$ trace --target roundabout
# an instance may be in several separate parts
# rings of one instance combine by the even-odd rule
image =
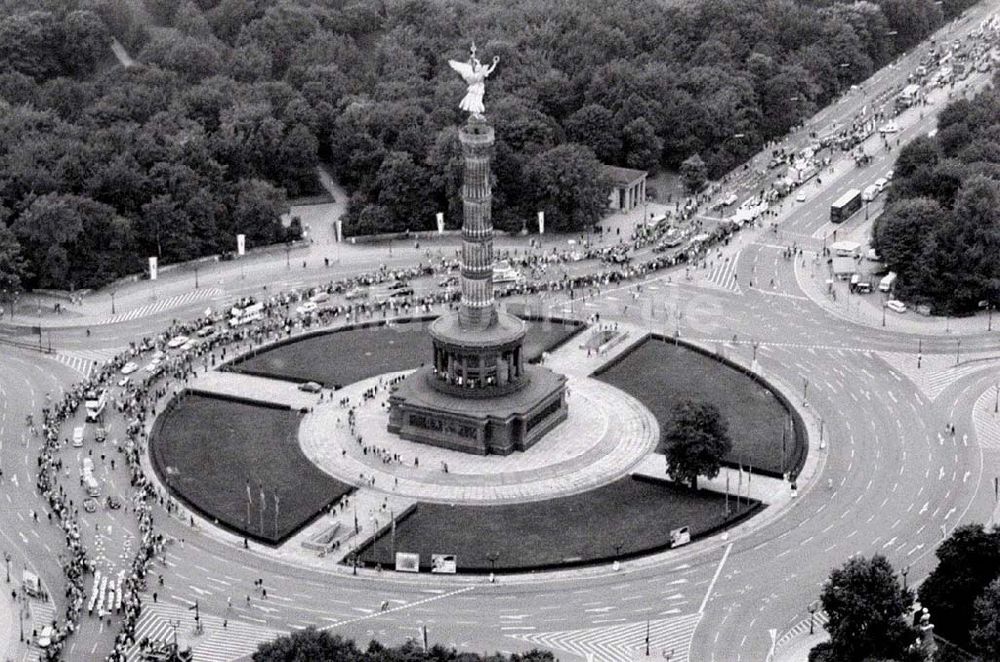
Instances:
[[[347,413],[335,400],[304,400],[303,431],[311,417],[334,416],[333,429],[316,424],[311,451],[296,433],[287,444],[315,474],[326,504],[342,503],[328,487],[336,480],[348,494],[340,526],[353,530],[354,508],[371,544],[358,549],[370,567],[357,569],[304,551],[294,533],[280,545],[248,542],[171,498],[164,485],[154,485],[148,499],[152,519],[135,520],[130,481],[146,477],[127,473],[116,447],[141,409],[147,422],[163,414],[175,393],[212,379],[206,364],[228,346],[228,358],[279,337],[297,336],[305,323],[284,309],[248,333],[225,331],[225,338],[198,350],[190,365],[170,353],[164,375],[132,377],[135,390],[114,390],[115,399],[135,397],[137,405],[109,422],[109,443],[99,447],[89,431],[82,453],[92,450],[102,491],[122,498],[127,507],[79,515],[79,550],[94,555],[105,577],[128,569],[148,523],[171,542],[151,560],[146,584],[126,587],[142,601],[141,615],[129,615],[130,634],[163,642],[179,630],[205,660],[231,660],[249,655],[260,641],[313,624],[365,642],[373,638],[390,644],[421,636],[461,651],[551,649],[560,659],[632,662],[650,642],[655,660],[774,660],[808,638],[811,604],[831,568],[858,554],[884,554],[916,583],[933,567],[933,550],[958,524],[995,518],[992,474],[1000,458],[995,385],[997,340],[978,319],[958,333],[928,319],[918,328],[829,314],[799,287],[794,263],[780,257],[785,238],[801,234],[806,255],[818,254],[828,200],[818,195],[790,214],[781,209],[782,238],[748,229],[720,248],[718,267],[693,265],[693,276],[637,271],[574,298],[556,286],[537,297],[545,310],[628,325],[635,340],[650,332],[685,339],[768,380],[804,416],[815,471],[804,471],[796,499],[789,498],[723,536],[707,536],[682,549],[615,562],[641,527],[619,526],[622,537],[587,534],[602,544],[587,567],[497,577],[406,575],[387,571],[392,549],[379,508],[391,498],[390,478],[411,491],[397,499],[426,505],[398,524],[395,544],[418,546],[415,523],[430,532],[479,534],[493,525],[471,509],[511,508],[504,521],[530,521],[541,504],[607,490],[629,479],[612,470],[581,492],[567,486],[546,500],[512,497],[488,506],[476,500],[434,500],[435,489],[460,490],[470,477],[504,491],[506,483],[479,461],[513,460],[511,475],[527,478],[533,448],[503,457],[429,455],[440,451],[385,437],[382,384],[419,366],[387,358],[399,344],[338,346],[340,351],[386,361],[378,370],[326,381],[354,398],[376,390],[371,402],[355,402],[361,445],[334,419]],[[65,529],[48,519],[34,488],[36,459],[71,497],[82,504],[75,473],[82,458],[58,442],[84,421],[70,408],[54,443],[47,447],[12,424],[50,404],[42,394],[73,389],[67,367],[98,365],[96,376],[117,384],[119,359],[145,361],[149,351],[128,356],[126,344],[161,332],[185,311],[166,310],[120,325],[65,330],[56,340],[57,352],[43,356],[22,347],[4,347],[0,375],[4,489],[11,502],[2,520],[6,547],[32,551],[13,562],[37,568],[54,601],[31,605],[36,623],[66,619]],[[229,477],[234,524],[253,518],[262,533],[272,525],[266,517],[291,507],[291,496],[247,494],[243,467]],[[96,659],[115,645],[116,628],[83,611],[64,652],[68,659]],[[605,395],[591,377],[606,360],[576,355],[572,372],[554,350],[548,366],[567,375],[570,407]],[[284,257],[254,284],[229,267],[225,289],[233,299],[252,288],[300,287],[301,272],[287,269]],[[630,417],[618,411],[583,412],[594,439]],[[473,567],[486,570],[518,558],[485,542]],[[306,471],[274,464],[273,469],[304,493]],[[375,474],[376,486],[364,500],[353,471]],[[841,169],[823,181],[854,187],[860,174]],[[354,272],[378,261],[375,249],[358,248]],[[406,460],[393,467],[373,457],[419,455],[420,473]],[[302,535],[333,525],[321,506]],[[167,275],[159,286],[185,296],[188,285]],[[567,522],[580,510],[553,503],[550,513]],[[568,467],[604,442],[593,441],[587,450],[565,452]],[[599,521],[624,511],[596,507],[583,511]],[[665,527],[661,515],[651,506],[645,528]],[[420,554],[454,551],[444,537]],[[92,593],[90,576],[72,588],[86,598]],[[349,470],[323,448],[339,444]],[[656,411],[636,392],[628,391],[658,422]],[[267,458],[250,455],[245,467],[268,465]],[[318,286],[330,279],[329,272],[308,273]],[[161,345],[180,328],[178,322],[154,342]],[[752,498],[766,481],[754,473]],[[627,493],[638,503],[654,491]],[[622,469],[627,474],[645,465],[642,461]],[[421,260],[415,251],[396,260]],[[219,459],[206,448],[200,458]],[[552,542],[538,536],[536,549]]]

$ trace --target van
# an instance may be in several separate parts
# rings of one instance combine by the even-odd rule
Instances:
[[[883,192],[888,185],[888,178],[879,178],[873,183],[879,193]]]
[[[860,280],[857,284],[855,288],[855,292],[860,294],[864,294],[871,293],[873,290],[872,283],[868,280]]]
[[[885,306],[891,310],[898,313],[904,313],[907,309],[906,305],[902,302],[897,300],[890,300],[886,302]]]
[[[96,479],[90,473],[84,476],[84,483],[87,495],[91,497],[96,497],[100,496],[100,486]]]
[[[74,428],[72,439],[72,446],[78,448],[84,445],[84,426],[79,426]]]
[[[879,189],[874,185],[870,185],[864,189],[862,193],[862,201],[867,202],[873,201],[879,192]]]
[[[92,473],[93,469],[93,460],[89,457],[83,458],[83,471],[84,475]]]

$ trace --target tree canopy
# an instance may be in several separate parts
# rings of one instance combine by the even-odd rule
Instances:
[[[897,273],[896,293],[902,298],[931,305],[936,312],[947,314],[964,313],[975,310],[981,301],[1000,306],[1000,262],[994,257],[1000,253],[1000,134],[996,131],[1000,117],[1000,93],[995,82],[970,100],[961,99],[947,106],[939,116],[937,136],[917,138],[901,150],[896,163],[895,176],[883,214],[876,220],[873,233],[876,246],[889,268]]]
[[[668,472],[676,480],[690,483],[692,488],[696,488],[699,474],[711,478],[718,475],[723,457],[731,451],[732,444],[725,421],[716,407],[710,403],[690,401],[680,402],[675,408],[671,421],[664,436]]]
[[[901,662],[915,662],[924,658],[921,652],[910,650],[917,637],[916,629],[908,622],[906,616],[913,599],[912,591],[902,589],[894,570],[885,557],[877,555],[870,558],[856,556],[832,571],[822,589],[820,600],[829,620],[826,626],[831,640],[814,648],[809,660],[820,662],[855,662],[865,660],[895,660]]]
[[[697,153],[709,178],[722,174],[967,6],[971,0],[880,0],[859,3],[727,0],[688,3],[537,0],[390,0],[375,4],[349,0],[145,0],[140,4],[114,0],[0,0],[0,200],[29,264],[28,286],[94,286],[139,269],[148,254],[166,263],[233,249],[235,233],[244,231],[251,246],[288,238],[275,215],[291,197],[316,193],[315,165],[324,160],[352,194],[344,230],[349,233],[434,229],[434,212],[443,211],[451,228],[461,224],[454,129],[465,117],[457,106],[466,86],[445,64],[448,58],[465,59],[469,42],[502,59],[487,88],[487,114],[498,130],[493,165],[496,227],[517,230],[542,209],[555,229],[576,230],[593,221],[607,201],[593,163],[650,169],[675,168]],[[941,127],[941,160],[987,161],[994,146],[965,140],[985,119],[980,111],[957,108]],[[940,204],[950,209],[962,172],[953,168],[931,173]],[[20,217],[67,224],[45,248]],[[109,48],[114,36],[138,63],[126,70],[116,65]],[[94,230],[104,230],[115,241],[95,241]]]
[[[960,646],[968,647],[970,640],[970,628],[975,610],[975,602],[992,582],[1000,578],[1000,529],[987,530],[980,524],[968,524],[956,528],[951,534],[935,551],[939,563],[919,588],[920,603],[929,609],[937,633]]]
[[[373,640],[365,651],[361,651],[352,640],[310,627],[261,644],[252,657],[253,662],[555,662],[551,653],[535,649],[522,654],[503,655],[498,653],[494,654],[460,653],[454,649],[434,645],[424,652],[422,647],[411,641],[396,647],[387,647]]]

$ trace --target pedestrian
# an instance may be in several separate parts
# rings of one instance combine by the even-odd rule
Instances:
[[[158,597],[158,596],[157,592],[154,591],[152,595],[154,604],[157,603]]]

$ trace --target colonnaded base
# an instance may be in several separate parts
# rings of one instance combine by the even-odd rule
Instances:
[[[431,365],[417,370],[400,383],[389,397],[390,411],[388,430],[405,439],[454,450],[483,455],[490,454],[505,455],[530,448],[550,430],[567,418],[568,409],[565,397],[566,377],[540,366],[528,365],[524,367],[524,385],[513,393],[487,398],[471,398],[438,390],[432,381],[437,379]]]

